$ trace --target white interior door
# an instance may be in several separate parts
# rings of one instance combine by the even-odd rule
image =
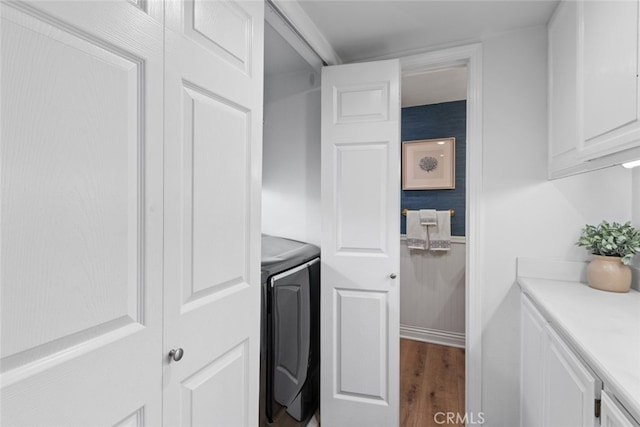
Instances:
[[[399,290],[400,168],[400,66],[398,60],[325,67],[322,74],[322,179],[321,350],[321,403],[322,423],[332,427],[345,426],[397,426],[399,419]]]
[[[168,0],[165,5],[166,34],[165,43],[165,216],[164,351],[166,356],[173,349],[183,348],[184,354],[178,363],[165,356],[164,381],[164,426],[256,426],[258,422],[259,356],[260,346],[260,227],[264,4],[257,1]]]
[[[162,15],[155,19],[146,7],[129,2],[1,2],[1,266],[1,328],[0,425],[11,426],[154,426],[161,424],[162,317],[162,68]]]

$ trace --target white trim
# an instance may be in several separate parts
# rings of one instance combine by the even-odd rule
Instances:
[[[402,338],[442,345],[460,348],[465,348],[465,335],[462,333],[451,332],[405,325],[400,324],[400,337]]]
[[[466,209],[466,261],[465,306],[466,318],[465,397],[466,413],[480,413],[482,409],[482,315],[481,278],[484,277],[482,248],[484,244],[484,239],[482,226],[484,213],[482,193],[483,164],[482,159],[483,146],[482,135],[483,131],[482,102],[482,44],[471,44],[469,45],[402,57],[400,58],[403,76],[463,64],[468,67],[467,114]]]
[[[466,237],[464,236],[451,236],[451,243],[454,244],[465,244],[466,242]],[[400,237],[401,241],[406,241],[406,234],[401,234]]]
[[[297,1],[283,0],[271,0],[273,4],[279,11],[283,15],[306,42],[327,64],[332,65],[341,64],[343,61],[337,54],[331,45],[303,9]]]
[[[322,60],[318,55],[309,45],[292,27],[279,13],[270,2],[265,2],[265,20],[285,41],[309,63],[314,69],[319,70],[323,65]]]

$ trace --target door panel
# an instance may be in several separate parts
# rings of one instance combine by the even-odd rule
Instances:
[[[549,426],[575,426],[590,427],[599,425],[598,419],[594,415],[595,400],[599,398],[602,387],[602,383],[585,364],[580,361],[551,327],[546,325],[548,343],[545,351],[544,360],[545,372],[544,377],[543,412],[543,424]]]
[[[385,83],[372,82],[374,83],[364,84],[359,83],[344,85],[336,85],[333,98],[334,106],[335,123],[374,122],[384,121],[388,120],[389,114],[389,86]]]
[[[341,357],[336,360],[337,364],[336,369],[340,380],[336,390],[339,395],[384,402],[388,400],[388,363],[387,350],[390,344],[387,330],[388,318],[387,302],[388,292],[376,292],[345,289],[335,289],[335,305],[334,309],[337,317],[334,321],[337,326],[338,333],[336,351]]]
[[[590,140],[610,131],[636,121],[638,117],[638,37],[638,1],[618,1],[616,2],[585,2],[583,6],[583,35],[584,39],[582,71],[584,75],[584,145],[588,146]],[[610,26],[610,22],[616,22],[615,26]]]
[[[251,74],[252,45],[251,32],[253,28],[254,17],[235,2],[229,1],[200,1],[186,2],[185,7],[185,34],[191,39],[199,43],[219,57],[224,59],[247,74]]]
[[[161,398],[158,374],[161,370],[162,185],[162,23],[130,3],[41,2],[2,4],[2,152],[1,347],[2,425],[122,425],[160,422]]]
[[[248,370],[247,343],[243,342],[186,379],[181,383],[182,426],[246,426],[250,407],[247,397],[248,380],[247,375]]]
[[[164,379],[164,425],[200,425],[241,426],[258,424],[258,395],[260,336],[260,205],[261,177],[263,4],[258,1],[166,1],[165,66],[165,211],[164,355],[176,348],[184,348],[184,358],[178,362],[165,358]]]
[[[309,365],[311,339],[310,320],[311,307],[310,284],[309,270],[306,268],[299,271],[282,273],[272,279],[272,306],[274,349],[273,388],[275,400],[280,404],[288,407],[297,396],[305,382]]]
[[[389,157],[389,142],[371,143],[335,143],[336,160],[335,179],[337,201],[336,210],[336,253],[342,255],[363,253],[387,255],[388,246],[386,229],[388,196],[387,192],[378,190],[387,188],[387,165]],[[362,197],[353,197],[357,193]],[[361,214],[366,211],[366,215]]]
[[[192,84],[183,86],[184,102],[184,112],[182,150],[183,161],[180,176],[184,184],[181,196],[182,215],[184,286],[185,302],[190,303],[233,286],[247,282],[249,261],[247,257],[247,239],[244,228],[248,214],[246,203],[248,178],[247,173],[247,160],[249,144],[247,126],[250,120],[245,110],[217,97],[213,94]],[[219,145],[210,143],[213,135],[223,143]],[[236,208],[226,210],[221,201]],[[218,264],[211,260],[226,259],[226,263]],[[220,147],[224,147],[223,156]]]
[[[542,410],[543,406],[544,380],[542,373],[545,372],[544,355],[547,338],[545,327],[547,323],[527,297],[522,293],[521,300],[521,355],[522,359],[521,368],[521,393],[520,397],[521,411],[521,427],[538,427],[544,425]]]
[[[332,426],[352,426],[356,425],[393,426],[398,424],[399,353],[399,291],[397,279],[399,268],[400,172],[399,61],[393,60],[323,68],[322,82],[322,262],[321,315],[324,320],[321,332],[321,369],[323,373],[321,388],[322,422]]]

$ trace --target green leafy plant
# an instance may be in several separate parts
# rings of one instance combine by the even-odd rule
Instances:
[[[610,224],[606,221],[602,221],[598,226],[588,225],[583,229],[580,238],[576,244],[587,248],[594,255],[622,257],[622,264],[629,264],[632,258],[636,253],[640,253],[640,231],[631,226],[630,221],[624,224],[620,224],[616,222]]]

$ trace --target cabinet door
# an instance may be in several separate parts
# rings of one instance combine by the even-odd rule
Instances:
[[[601,381],[587,368],[551,327],[547,325],[547,341],[544,359],[543,421],[540,425],[551,427],[579,426],[584,427],[592,427],[597,425],[597,419],[595,415],[595,401],[599,396],[602,385]]]
[[[579,13],[581,17],[581,35],[579,56],[578,80],[582,82],[579,106],[582,110],[582,126],[583,134],[580,140],[579,154],[584,161],[637,146],[640,140],[638,66],[638,0],[633,1],[586,1],[578,3]]]
[[[614,397],[604,390],[601,396],[601,427],[638,427],[640,424],[636,423],[617,402]]]
[[[578,129],[577,104],[577,84],[576,80],[578,27],[577,3],[573,1],[564,1],[559,6],[548,26],[549,48],[548,54],[549,64],[549,109],[548,113],[549,127],[548,139],[549,143],[549,174],[551,178],[561,176],[563,171],[580,163],[577,153]]]
[[[521,341],[521,353],[522,357],[521,370],[521,427],[538,427],[542,425],[542,402],[544,361],[543,357],[546,338],[545,321],[532,304],[523,294],[521,301],[521,326],[522,330]]]

